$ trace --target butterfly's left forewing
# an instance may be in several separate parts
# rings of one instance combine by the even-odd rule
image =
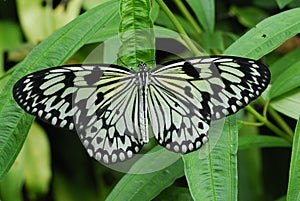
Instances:
[[[98,65],[82,65],[78,66],[64,66],[42,70],[26,76],[18,81],[14,87],[14,98],[23,109],[29,113],[35,115],[42,120],[59,127],[76,130],[82,142],[87,149],[89,154],[99,161],[106,163],[113,163],[130,158],[141,149],[143,143],[140,137],[138,103],[138,91],[135,82],[135,74],[124,68],[118,66]]]

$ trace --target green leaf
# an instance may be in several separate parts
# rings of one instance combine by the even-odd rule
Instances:
[[[239,146],[238,145],[239,150],[251,148],[257,148],[276,147],[290,147],[291,145],[289,142],[282,138],[274,136],[260,135],[246,135],[244,136],[239,136],[238,142]]]
[[[292,118],[297,120],[299,118],[300,114],[300,89],[295,89],[290,92],[276,98],[271,101],[271,106],[278,111]]]
[[[49,37],[38,46],[20,63],[16,67],[16,69],[0,94],[0,128],[1,132],[0,139],[0,180],[8,170],[14,161],[20,150],[23,144],[33,120],[33,117],[25,113],[22,109],[18,107],[12,97],[12,89],[15,82],[27,73],[34,71],[44,69],[48,67],[61,65],[89,40],[93,35],[107,24],[113,16],[118,14],[118,1],[111,1],[107,3],[88,11]]]
[[[158,26],[154,26],[155,36],[159,38],[171,38],[175,40],[180,41],[183,43],[184,43],[184,42],[181,37],[179,33],[163,27]]]
[[[83,4],[83,8],[87,10],[91,9],[97,6],[106,2],[111,1],[109,0],[85,0],[81,3]]]
[[[218,31],[211,33],[211,34],[207,32],[203,32],[201,35],[202,44],[202,48],[203,48],[208,52],[215,49],[221,51],[219,50],[224,50],[224,45],[223,41],[222,32]]]
[[[150,17],[150,0],[120,0],[120,10],[121,20],[119,30],[121,35],[120,39],[121,39],[122,44],[120,48],[119,53],[123,62],[131,66],[134,70],[138,71],[137,67],[140,62],[144,62],[150,66],[153,62],[155,57],[154,46],[154,42],[153,23]]]
[[[118,34],[119,27],[120,23],[121,20],[120,15],[116,15],[112,17],[107,25],[106,24],[104,29],[101,29],[95,33],[95,35],[86,43],[88,44],[93,43],[97,43],[102,42],[112,37],[116,37]]]
[[[156,21],[156,24],[160,25],[162,27],[166,27],[170,30],[178,31],[177,30],[175,26],[170,20],[166,13],[164,12],[160,12],[158,17]],[[181,25],[190,35],[194,34],[193,29],[193,28],[189,22],[187,20],[180,16],[176,14],[174,14],[174,15],[178,21],[179,21]],[[157,37],[156,34],[155,36]]]
[[[187,2],[190,6],[194,12],[198,20],[201,24],[204,30],[207,32],[212,34],[214,32],[215,20],[215,5],[214,0],[187,0]]]
[[[274,82],[271,87],[269,93],[269,97],[272,98],[278,97],[278,96],[290,91],[300,86],[300,59],[299,61],[295,63],[291,66],[286,66],[287,68]]]
[[[285,200],[289,201],[300,200],[300,193],[299,189],[300,183],[299,177],[300,179],[300,119],[299,119],[295,130],[293,144],[292,149],[292,153],[290,165],[289,178],[288,186],[287,199]]]
[[[298,48],[285,55],[279,59],[271,65],[270,66],[271,75],[272,75],[271,79],[271,83],[274,83],[282,73],[283,73],[294,64],[294,63],[299,62],[300,48]]]
[[[232,6],[230,9],[230,13],[236,16],[237,17],[239,22],[246,27],[251,28],[253,27],[262,20],[267,17],[268,17],[268,14],[262,10],[258,8],[252,7],[245,7],[241,8],[241,7]]]
[[[248,57],[254,59],[258,59],[272,51],[281,45],[285,41],[300,32],[300,18],[299,11],[300,13],[300,8],[295,8],[264,19],[263,21],[257,24],[255,28],[253,28],[245,34],[234,43],[226,50],[225,50],[224,54],[228,55],[239,56],[243,56]]]
[[[161,146],[157,146],[151,150],[151,154],[149,153],[145,154],[140,160],[135,163],[129,171],[132,174],[127,174],[122,178],[109,195],[106,200],[108,201],[139,200],[151,200],[159,194],[163,190],[169,186],[178,178],[184,175],[183,168],[183,164],[179,154],[174,153],[166,150],[160,147]]]
[[[237,142],[238,134],[236,120],[235,116],[231,116],[226,119],[222,134],[215,147],[211,148],[211,139],[215,133],[210,131],[210,141],[200,150],[208,149],[208,157],[199,158],[199,151],[193,152],[189,154],[183,155],[185,167],[185,172],[188,183],[193,199],[201,201],[205,200],[207,201],[214,200],[237,200]]]
[[[294,0],[276,0],[277,3],[280,9],[281,9],[293,1]]]

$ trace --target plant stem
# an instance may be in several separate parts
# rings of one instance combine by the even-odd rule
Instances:
[[[272,107],[268,107],[268,112],[272,117],[276,123],[278,123],[279,126],[288,134],[289,134],[292,138],[294,133],[293,131],[289,126],[282,118]]]
[[[203,55],[203,53],[199,51],[192,41],[190,39],[185,31],[177,19],[170,10],[167,6],[163,1],[164,0],[156,0],[158,4],[159,4],[162,9],[166,14],[174,25],[180,34],[182,38],[183,39],[194,54],[199,55],[197,56]]]
[[[288,134],[284,132],[280,129],[274,125],[263,116],[258,113],[252,106],[249,105],[244,108],[251,113],[256,119],[262,122],[271,130],[281,137],[282,137],[292,143],[293,139],[293,137]]]
[[[293,131],[290,127],[282,118],[270,105],[268,108],[267,106],[267,111],[274,121],[289,135],[293,138],[294,131],[293,133]],[[261,103],[265,105],[266,103],[267,102],[263,100],[265,99],[259,98],[259,100]]]
[[[190,13],[186,8],[182,2],[181,0],[174,0],[175,3],[182,13],[183,15],[191,25],[194,29],[197,34],[200,34],[202,31],[200,27],[194,19]]]

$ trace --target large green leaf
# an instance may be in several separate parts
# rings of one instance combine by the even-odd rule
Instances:
[[[277,97],[271,102],[271,106],[278,111],[296,120],[299,118],[300,114],[300,88],[293,90],[290,92],[286,93],[281,96]]]
[[[262,20],[267,17],[268,17],[267,13],[262,10],[258,8],[252,7],[240,7],[232,6],[230,9],[230,13],[236,16],[241,24],[247,27],[251,28],[253,27]]]
[[[298,48],[285,55],[279,59],[271,65],[270,66],[270,70],[272,75],[271,79],[271,83],[275,82],[284,72],[292,66],[293,66],[294,63],[299,62],[300,48]]]
[[[201,24],[206,32],[213,33],[215,24],[215,1],[213,0],[187,0],[187,2],[190,6],[194,12],[198,20]]]
[[[132,167],[129,171],[132,174],[127,174],[122,178],[109,195],[106,200],[109,201],[114,200],[112,201],[135,200],[137,201],[142,200],[151,200],[156,197],[159,193],[172,184],[174,180],[184,175],[183,168],[183,164],[181,159],[179,155],[161,148],[160,146],[156,146],[151,152],[145,155],[138,161]]]
[[[192,196],[196,200],[202,201],[203,200],[209,201],[214,200],[237,200],[237,142],[238,136],[235,115],[226,119],[222,134],[216,145],[212,149],[210,142],[203,147],[203,150],[208,149],[208,157],[199,157],[199,150],[183,156],[185,167],[185,173]],[[209,132],[210,136],[212,137],[217,133]]]
[[[12,89],[15,82],[27,73],[53,66],[61,65],[91,38],[96,32],[105,27],[112,17],[118,14],[118,1],[112,1],[99,6],[85,13],[52,35],[35,48],[32,51],[23,61],[16,66],[16,69],[0,94],[0,128],[1,132],[0,139],[0,180],[10,167],[18,154],[23,144],[33,120],[33,117],[25,113],[22,109],[18,107],[12,97]]]
[[[300,119],[299,119],[296,127],[293,144],[292,151],[292,156],[290,165],[289,180],[288,186],[287,201],[291,201],[300,200],[300,193],[299,189],[300,183],[300,139]]]
[[[223,54],[229,55],[250,57],[254,59],[258,59],[272,51],[281,45],[285,41],[300,32],[300,18],[299,11],[300,13],[300,8],[296,8],[278,14],[267,18],[262,21],[249,31],[240,38],[227,49]]]
[[[239,150],[250,148],[277,147],[290,147],[291,145],[288,141],[282,138],[274,136],[260,135],[248,135],[244,136],[239,136],[238,144]]]
[[[290,66],[284,66],[289,69],[286,69],[276,80],[272,85],[272,86],[269,92],[269,96],[270,98],[274,98],[285,93],[297,88],[300,86],[300,60],[299,60]]]

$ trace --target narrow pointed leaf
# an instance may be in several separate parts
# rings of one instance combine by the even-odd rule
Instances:
[[[94,33],[104,27],[114,15],[118,14],[118,5],[117,1],[111,1],[88,11],[52,35],[35,48],[32,51],[23,61],[16,66],[16,69],[4,87],[0,94],[0,128],[1,132],[0,139],[0,180],[10,167],[18,154],[23,144],[33,120],[33,117],[25,113],[15,102],[12,97],[12,89],[15,82],[23,76],[31,72],[53,66],[61,65],[91,38],[93,37]]]
[[[285,200],[289,201],[300,200],[300,193],[299,189],[300,183],[300,139],[300,118],[296,127],[292,149],[292,156],[290,166],[289,178],[288,187],[287,199]]]
[[[144,62],[147,64],[153,64],[154,58],[154,40],[153,23],[150,17],[150,11],[151,7],[150,0],[120,0],[120,10],[121,20],[119,30],[121,35],[120,39],[121,39],[122,44],[119,51],[119,55],[122,56],[122,61],[137,71],[137,66],[140,62]]]
[[[187,0],[187,2],[190,6],[194,12],[198,20],[199,21],[206,32],[213,33],[215,24],[215,5],[214,0]]]
[[[281,45],[285,41],[300,32],[300,18],[299,11],[300,13],[300,8],[296,8],[278,14],[267,18],[262,21],[249,31],[240,38],[227,49],[223,54],[230,55],[250,57],[253,59],[258,59],[272,51]]]
[[[209,150],[208,156],[203,158],[199,158],[199,150],[183,156],[185,168],[185,173],[192,196],[195,201],[200,201],[204,200],[209,201],[237,200],[237,149],[238,143],[237,138],[238,136],[235,115],[226,119],[222,134],[215,147],[211,150],[210,143],[206,144],[203,148]],[[210,132],[210,135],[215,134]]]
[[[156,197],[159,193],[169,186],[178,178],[184,175],[183,168],[183,163],[178,154],[176,154],[161,148],[159,145],[152,150],[152,155],[146,155],[140,159],[137,163],[133,165],[130,171],[135,174],[127,174],[122,178],[109,195],[106,200],[110,201],[137,200],[135,201],[144,200],[151,200]],[[162,170],[157,168],[163,164],[169,164],[164,167]]]

